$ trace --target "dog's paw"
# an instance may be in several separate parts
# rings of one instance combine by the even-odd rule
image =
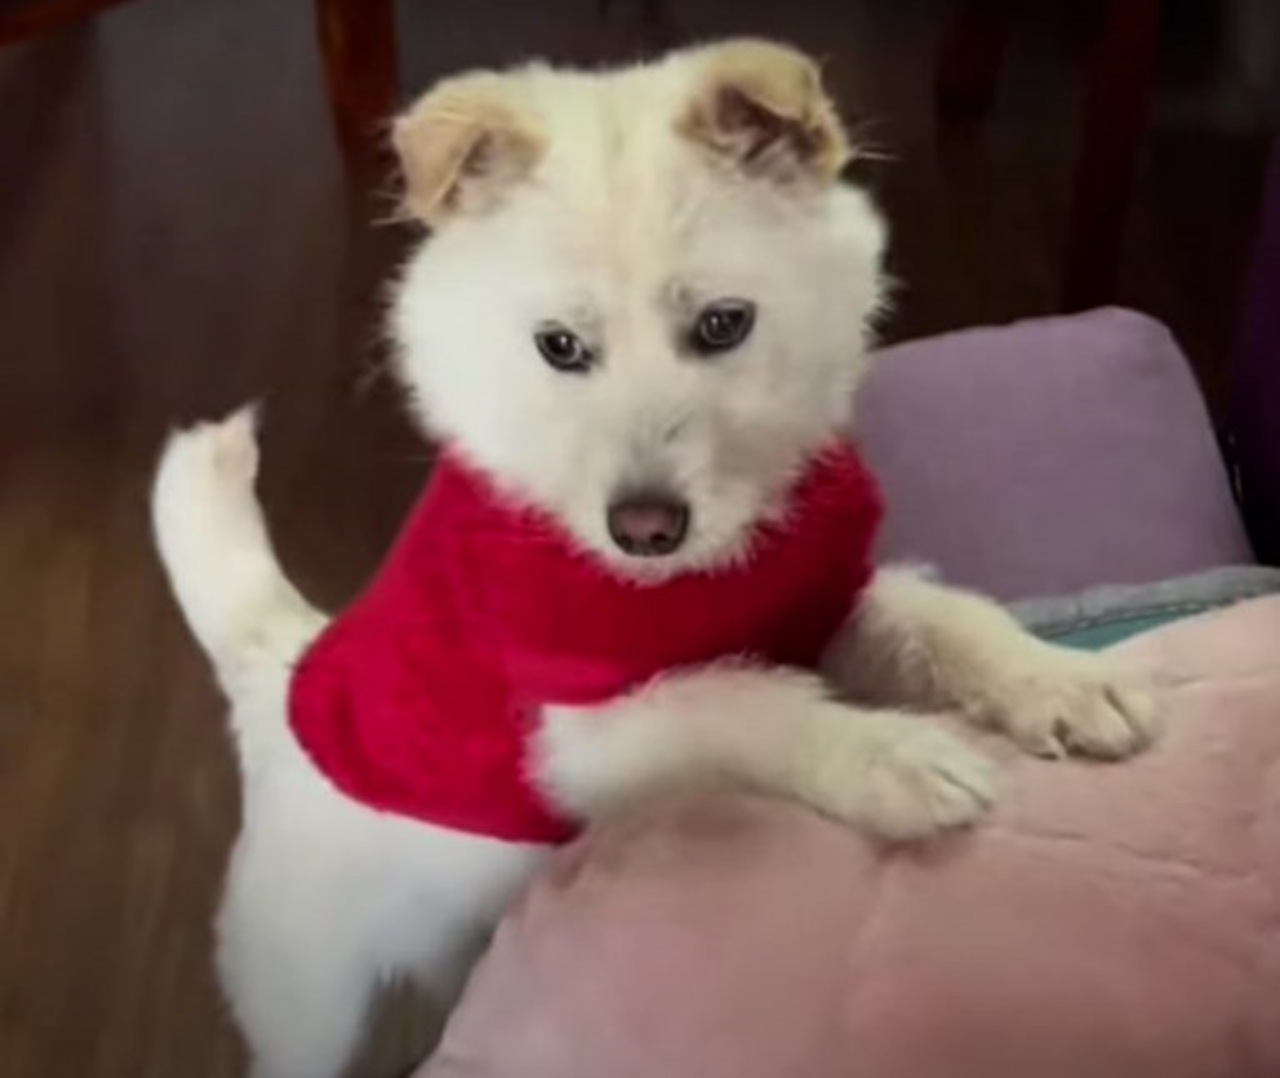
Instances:
[[[984,701],[978,718],[1004,732],[1026,751],[1049,759],[1077,755],[1103,760],[1125,759],[1149,747],[1158,736],[1160,725],[1155,695],[1132,674],[1110,658],[1038,644],[1023,658],[1013,661],[994,686],[990,698]]]
[[[827,773],[832,790],[828,810],[877,837],[897,841],[919,840],[947,830],[969,825],[986,813],[996,799],[997,771],[992,761],[958,737],[917,717],[903,716],[894,720],[900,729],[874,746],[854,746],[847,767],[839,766],[838,755],[827,762],[837,765],[837,773]]]

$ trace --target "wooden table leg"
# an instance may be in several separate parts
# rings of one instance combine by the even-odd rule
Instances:
[[[1081,123],[1077,163],[1068,212],[1063,300],[1063,309],[1075,312],[1112,301],[1135,160],[1142,142],[1158,49],[1162,0],[1109,0],[1088,78]]]
[[[400,103],[394,0],[315,0],[319,40],[328,95],[339,138],[345,150],[363,157],[377,152],[375,148],[384,140],[386,125]]]

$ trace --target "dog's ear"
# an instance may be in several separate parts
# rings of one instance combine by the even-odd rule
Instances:
[[[819,68],[811,58],[792,48],[765,41],[743,39],[709,47],[694,56],[696,70],[692,100],[678,123],[680,132],[747,173],[783,182],[806,178],[823,182],[833,181],[851,155],[848,140],[834,105],[823,89]]]
[[[428,92],[395,121],[392,137],[405,179],[405,205],[409,213],[434,228],[458,212],[478,212],[493,206],[504,191],[529,173],[543,153],[543,141],[534,122],[520,106],[518,80],[513,76],[478,72],[447,80]]]

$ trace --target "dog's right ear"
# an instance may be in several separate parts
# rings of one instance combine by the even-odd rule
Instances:
[[[405,205],[409,213],[434,229],[456,213],[483,211],[496,203],[502,192],[529,173],[543,153],[543,141],[530,117],[520,108],[518,86],[511,76],[478,72],[449,79],[428,92],[395,121],[392,138],[405,177]]]
[[[746,174],[784,183],[802,179],[826,183],[833,182],[852,155],[848,139],[833,103],[823,88],[820,69],[812,59],[793,48],[761,40],[739,38],[690,52],[696,74],[692,99],[677,126],[682,134]]]

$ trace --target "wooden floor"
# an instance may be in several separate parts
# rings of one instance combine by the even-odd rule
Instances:
[[[264,497],[291,571],[319,601],[338,604],[375,562],[427,467],[428,453],[402,421],[378,349],[379,284],[404,249],[405,235],[374,222],[389,206],[384,194],[350,188],[333,144],[307,0],[138,0],[89,25],[0,53],[0,697],[0,1077],[9,1078],[158,1078],[240,1074],[240,1050],[219,1006],[209,966],[210,916],[236,813],[236,789],[215,691],[166,594],[149,543],[145,501],[149,468],[168,425],[266,397]],[[743,29],[788,36],[828,57],[833,81],[864,134],[894,157],[869,171],[898,229],[893,268],[905,283],[890,338],[1045,312],[1052,309],[1080,48],[1050,18],[1026,29],[1015,45],[1005,102],[984,136],[934,133],[928,83],[938,5],[884,0],[841,3],[675,2],[677,36],[694,38]],[[1168,318],[1183,337],[1209,389],[1217,391],[1233,347],[1237,288],[1250,237],[1264,135],[1246,120],[1162,121],[1145,162],[1122,277],[1122,297]],[[640,40],[627,3],[599,23],[596,0],[478,0],[465,6],[410,0],[401,11],[404,81],[413,88],[454,67],[540,53],[587,61],[628,56]],[[392,1041],[370,1072],[385,1074],[406,1048]]]

